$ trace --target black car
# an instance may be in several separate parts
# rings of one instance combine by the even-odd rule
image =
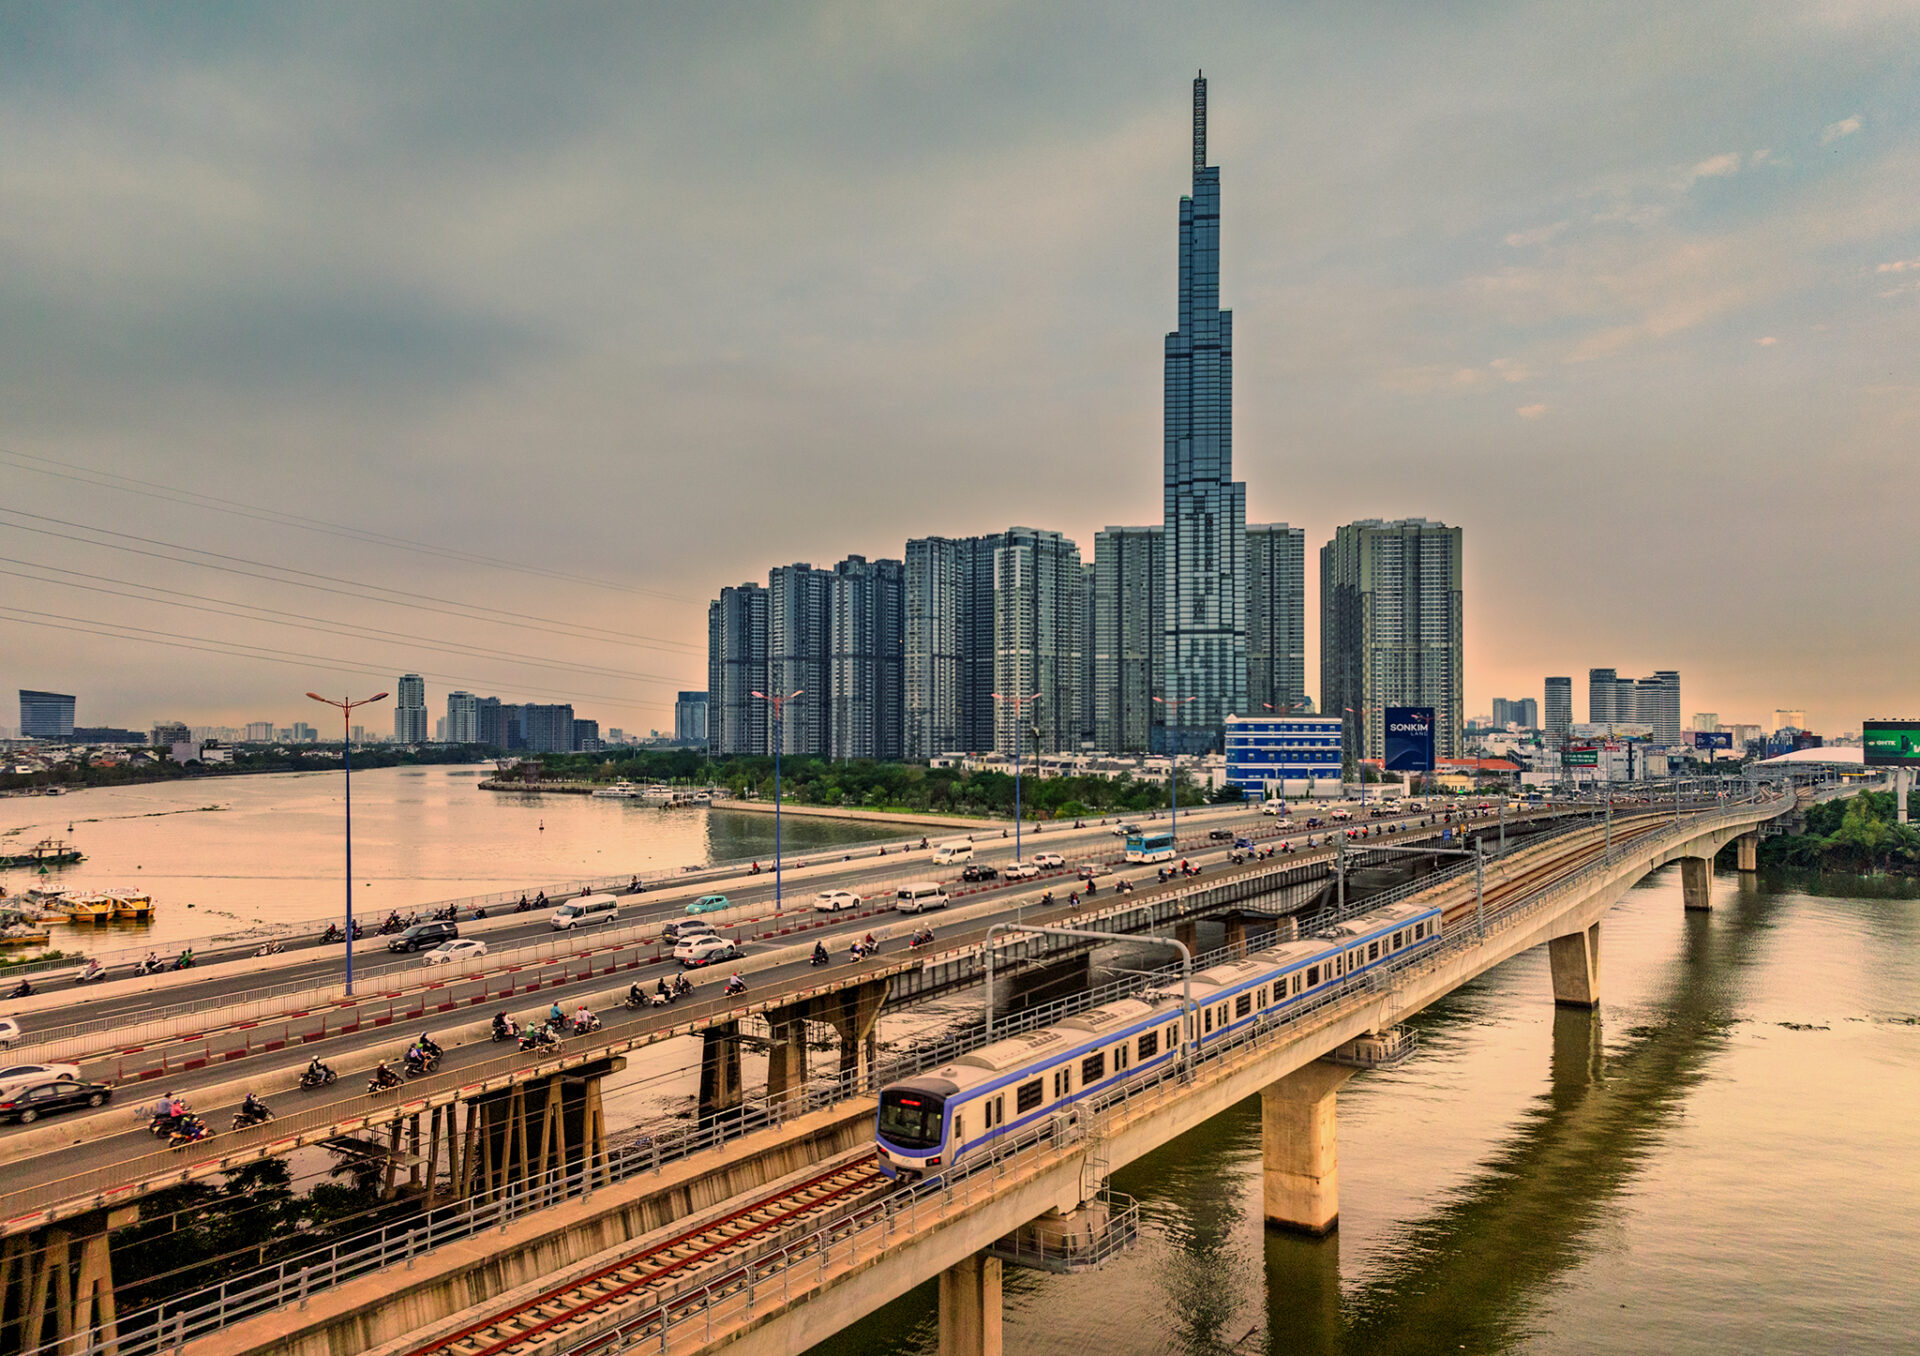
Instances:
[[[60,1079],[22,1087],[0,1102],[0,1121],[15,1120],[23,1124],[30,1124],[46,1113],[68,1110],[80,1106],[98,1108],[111,1098],[113,1089],[110,1084]]]
[[[1209,832],[1209,839],[1215,841],[1232,841],[1237,835],[1232,829],[1218,828]]]
[[[390,952],[411,952],[433,947],[458,938],[459,934],[457,924],[449,921],[435,921],[416,924],[390,939],[387,945]]]
[[[961,873],[961,880],[968,882],[979,882],[996,880],[998,876],[997,869],[989,865],[975,864],[968,864]]]

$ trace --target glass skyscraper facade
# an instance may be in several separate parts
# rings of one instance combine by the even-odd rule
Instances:
[[[1206,164],[1207,86],[1202,75],[1193,84],[1192,194],[1181,199],[1179,215],[1179,326],[1165,339],[1164,490],[1165,613],[1164,618],[1165,742],[1180,751],[1202,751],[1217,744],[1226,716],[1245,713],[1247,681],[1245,487],[1232,479],[1232,314],[1219,308],[1220,171]]]

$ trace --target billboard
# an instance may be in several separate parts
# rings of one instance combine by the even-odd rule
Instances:
[[[1562,758],[1563,767],[1587,767],[1592,768],[1598,766],[1599,749],[1591,748],[1570,748],[1563,753]]]
[[[1863,722],[1862,733],[1863,760],[1866,766],[1920,768],[1920,720],[1868,720]]]
[[[1434,766],[1434,712],[1432,708],[1386,707],[1384,714],[1384,768],[1390,771],[1431,772]]]
[[[1691,735],[1692,745],[1696,750],[1732,750],[1732,731],[1692,731]]]

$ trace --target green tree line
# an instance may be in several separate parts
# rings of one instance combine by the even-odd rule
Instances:
[[[1920,874],[1920,824],[1897,824],[1895,798],[1891,792],[1864,792],[1848,798],[1808,806],[1805,833],[1764,839],[1761,844],[1760,865],[1847,872]],[[1920,814],[1920,793],[1909,797],[1909,817]]]

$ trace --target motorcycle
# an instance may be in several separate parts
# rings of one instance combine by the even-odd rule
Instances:
[[[569,1019],[567,1024],[570,1032],[576,1035],[584,1035],[598,1032],[602,1027],[597,1015],[590,1012],[585,1015],[584,1021],[578,1016]]]
[[[549,1028],[543,1024],[528,1029],[519,1037],[518,1048],[522,1051],[529,1051],[537,1049],[548,1050],[559,1048],[559,1040]]]
[[[178,1115],[171,1114],[154,1114],[149,1117],[148,1129],[156,1138],[169,1139],[182,1124],[194,1118],[191,1112],[184,1111]]]
[[[747,986],[743,979],[733,978],[728,981],[724,989],[724,995],[729,996],[737,996],[746,992]]]
[[[257,958],[282,953],[283,947],[279,942],[267,942],[260,947],[252,954]]]
[[[189,1115],[173,1130],[169,1138],[169,1147],[176,1148],[211,1138],[213,1133],[205,1122],[194,1116]]]
[[[236,1131],[273,1120],[273,1114],[265,1104],[256,1102],[252,1111],[244,1104],[234,1112],[231,1128]]]
[[[86,968],[75,979],[75,985],[83,985],[101,980],[106,977],[105,968],[95,959],[89,962]]]
[[[142,977],[161,972],[166,967],[157,957],[151,957],[136,964],[133,969],[134,977]]]
[[[816,948],[810,959],[810,965],[816,967],[830,964],[830,955],[821,948]]]
[[[343,932],[337,925],[329,924],[320,935],[318,941],[318,945],[327,945],[336,943],[342,940]]]
[[[32,996],[35,991],[29,981],[23,978],[7,995],[10,999],[17,999]]]
[[[429,1075],[435,1071],[439,1061],[437,1056],[424,1052],[418,1057],[410,1055],[404,1060],[405,1075],[408,1079]]]
[[[934,939],[932,929],[928,929],[914,935],[908,943],[910,949],[917,949],[923,946],[930,945]]]
[[[514,911],[518,913],[530,911],[531,905],[526,896],[522,895],[516,904]]]
[[[389,1069],[378,1069],[368,1085],[368,1094],[373,1095],[401,1086],[402,1080]]]
[[[312,1064],[302,1073],[299,1085],[304,1091],[330,1085],[336,1081],[338,1074],[329,1066],[317,1062]]]
[[[190,951],[185,951],[174,960],[168,968],[174,971],[178,971],[194,967],[198,963]]]
[[[518,1026],[512,1019],[504,1019],[496,1017],[493,1022],[491,1030],[491,1040],[495,1043],[506,1040],[517,1039],[520,1033]]]
[[[673,980],[673,994],[675,998],[691,995],[694,990],[693,984],[683,975],[676,975]]]
[[[398,933],[404,930],[406,926],[397,914],[391,914],[380,925],[378,931],[380,935],[389,935]]]

